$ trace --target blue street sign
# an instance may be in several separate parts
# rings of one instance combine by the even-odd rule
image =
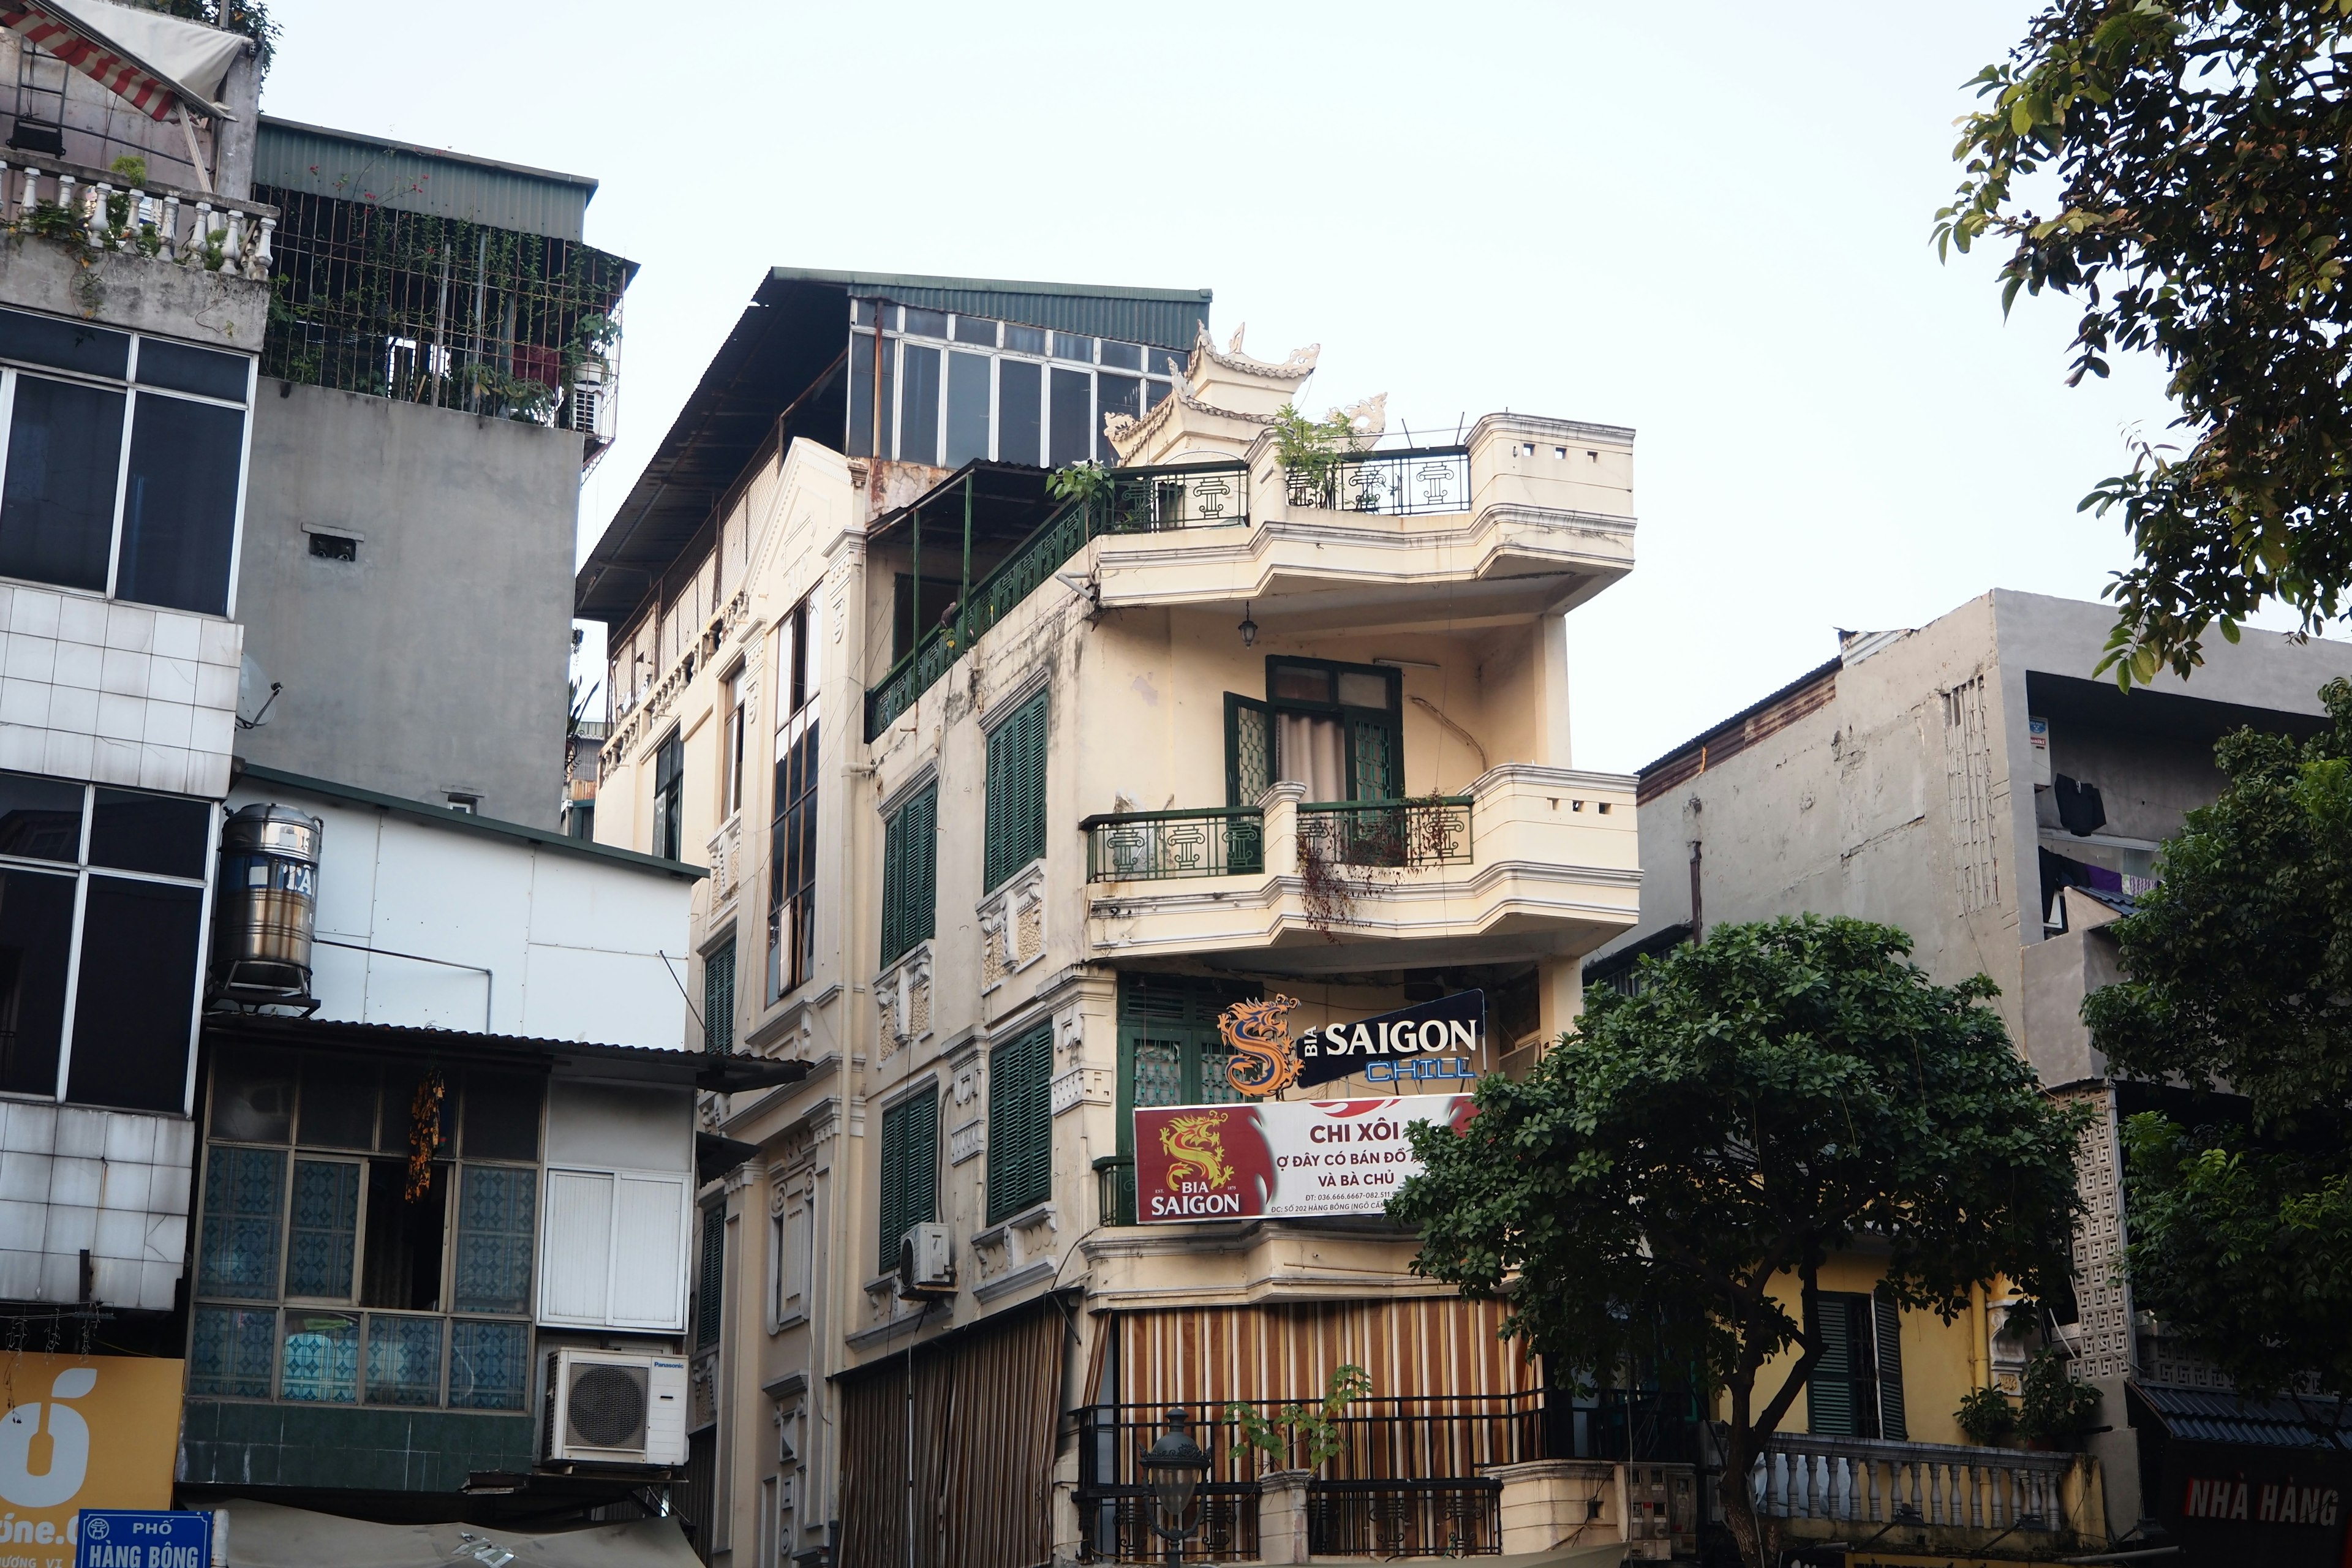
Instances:
[[[210,1568],[213,1515],[202,1511],[99,1510],[84,1509],[79,1513],[75,1568]]]

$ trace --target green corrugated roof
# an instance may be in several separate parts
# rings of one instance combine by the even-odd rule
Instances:
[[[254,159],[254,184],[483,224],[494,227],[574,241],[583,240],[584,211],[598,184],[589,178],[265,116],[259,118]]]
[[[852,295],[885,298],[905,305],[1000,319],[1066,331],[1182,350],[1192,347],[1198,327],[1207,321],[1213,292],[1210,289],[1168,289],[783,268],[772,268],[771,277],[781,281],[839,285]]]

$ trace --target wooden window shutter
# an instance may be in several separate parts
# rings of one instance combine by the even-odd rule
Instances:
[[[910,1226],[935,1219],[937,1131],[937,1090],[933,1089],[886,1110],[883,1117],[880,1193],[877,1204],[880,1270],[887,1271],[898,1266],[900,1239]]]
[[[906,951],[907,944],[902,937],[904,901],[905,818],[903,810],[887,820],[885,827],[880,962],[887,966]]]
[[[991,891],[1029,862],[1044,855],[1045,847],[1045,781],[1049,693],[1041,690],[990,734],[987,755],[985,884]]]
[[[883,1118],[877,1213],[879,1271],[886,1271],[896,1265],[898,1243],[905,1228],[900,1222],[906,1157],[905,1106],[886,1109]]]
[[[1899,1336],[1900,1310],[1894,1301],[1882,1293],[1873,1299],[1876,1348],[1877,1391],[1880,1416],[1880,1437],[1891,1440],[1908,1440]]]
[[[1051,1101],[1052,1025],[1045,1023],[992,1050],[990,1064],[990,1115],[987,1174],[988,1223],[994,1224],[1051,1197]]]
[[[725,1215],[722,1208],[701,1210],[702,1227],[696,1306],[696,1342],[698,1349],[714,1346],[720,1341],[725,1257]]]
[[[937,790],[934,784],[906,804],[900,815],[908,820],[902,879],[906,903],[904,944],[907,949],[935,936],[937,869]]]

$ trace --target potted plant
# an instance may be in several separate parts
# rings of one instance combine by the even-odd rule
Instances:
[[[2069,1359],[2047,1349],[2033,1356],[2021,1377],[2017,1413],[2017,1432],[2030,1448],[2064,1449],[2078,1440],[2094,1422],[2100,1402],[2099,1391],[2072,1379],[2067,1369]]]
[[[1968,1439],[1982,1447],[2005,1447],[2015,1435],[2019,1420],[2016,1407],[2000,1389],[1988,1386],[1971,1390],[1963,1399],[1955,1415],[1958,1426]]]

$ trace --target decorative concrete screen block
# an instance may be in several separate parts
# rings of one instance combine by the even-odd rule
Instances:
[[[0,768],[218,798],[227,790],[243,631],[235,622],[31,586],[7,585],[0,594]]]

